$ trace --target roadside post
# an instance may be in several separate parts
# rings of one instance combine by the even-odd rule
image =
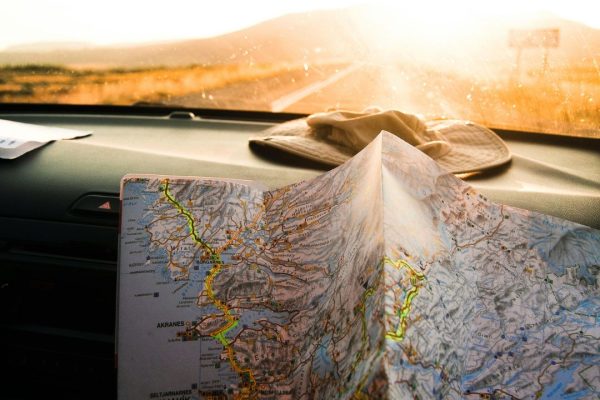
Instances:
[[[535,29],[531,30],[521,29],[513,29],[509,31],[508,40],[508,46],[516,49],[516,54],[514,78],[515,82],[520,82],[521,73],[522,55],[523,49],[532,48],[543,48],[543,63],[540,78],[544,76],[548,69],[548,63],[549,49],[559,47],[560,31],[557,27],[550,29]]]

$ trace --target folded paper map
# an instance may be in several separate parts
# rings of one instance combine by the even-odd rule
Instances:
[[[118,349],[118,392],[122,399],[187,399],[246,398],[250,399],[449,398],[597,398],[600,394],[600,231],[564,220],[491,202],[415,148],[384,131],[368,147],[341,166],[314,179],[270,191],[250,183],[215,179],[127,175],[123,180],[119,275]]]

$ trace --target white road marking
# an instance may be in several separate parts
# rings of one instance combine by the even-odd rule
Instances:
[[[322,89],[336,82],[361,67],[362,65],[358,63],[355,63],[323,80],[315,82],[300,89],[292,92],[272,102],[271,103],[271,112],[280,112],[297,102],[313,93]]]

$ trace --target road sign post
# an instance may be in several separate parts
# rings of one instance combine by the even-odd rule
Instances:
[[[515,29],[509,31],[508,42],[509,47],[516,49],[516,57],[515,68],[516,82],[520,81],[522,57],[522,50],[528,48],[544,48],[542,71],[542,77],[546,74],[548,67],[549,48],[557,48],[559,45],[560,31],[557,27],[551,29],[545,29],[523,30]]]

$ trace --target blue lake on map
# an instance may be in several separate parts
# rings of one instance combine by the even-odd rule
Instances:
[[[327,350],[330,344],[332,337],[331,333],[326,334],[328,335],[323,336],[320,343],[313,362],[313,369],[320,377],[324,377],[325,375],[334,371],[333,363]]]

